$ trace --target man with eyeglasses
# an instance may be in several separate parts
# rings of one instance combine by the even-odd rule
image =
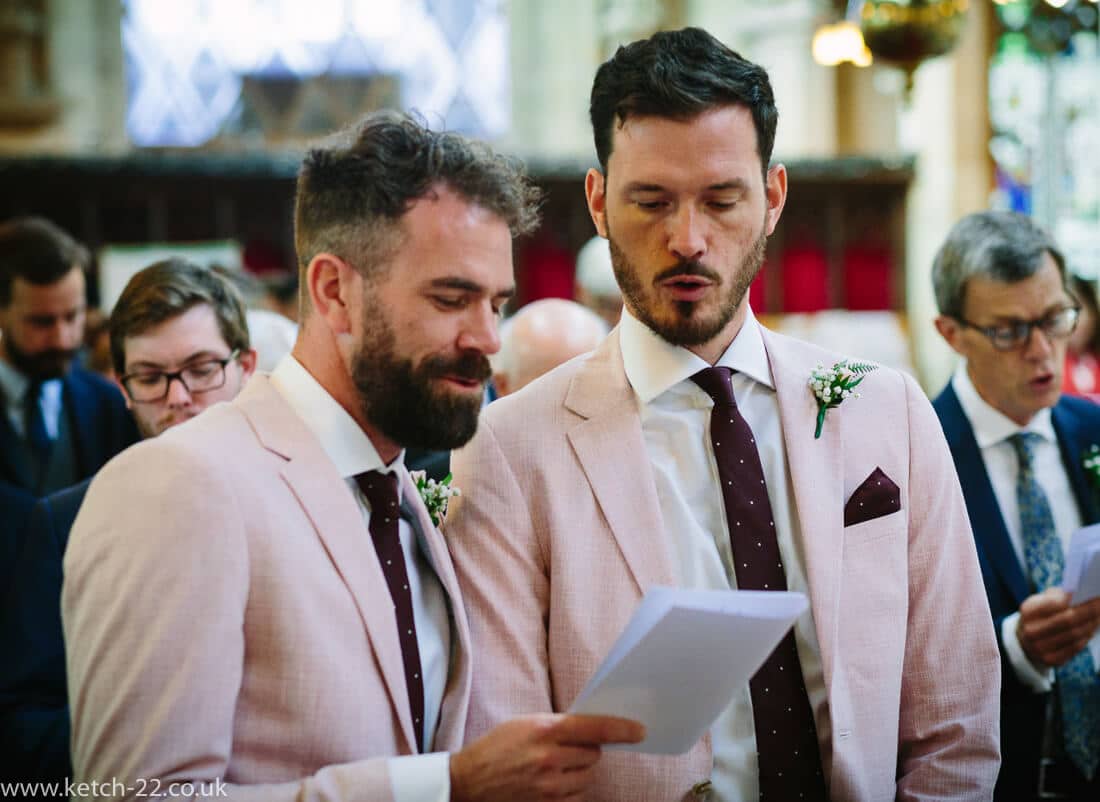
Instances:
[[[235,289],[218,274],[180,259],[169,259],[144,268],[129,281],[109,318],[112,365],[124,388],[127,403],[144,438],[154,437],[219,402],[232,400],[252,374],[258,357],[252,348],[243,305]],[[72,525],[91,483],[90,479],[41,499],[32,515],[28,536],[14,566],[12,583],[0,600],[0,704],[0,781],[62,781],[70,775],[69,722],[64,646],[59,603],[62,580],[62,561]]]
[[[1100,443],[1100,405],[1060,395],[1067,340],[1076,325],[1078,310],[1066,288],[1065,259],[1048,234],[1023,214],[984,212],[968,216],[955,225],[934,261],[933,279],[939,315],[934,323],[942,336],[963,359],[947,387],[934,402],[954,458],[966,501],[1002,655],[1002,768],[995,794],[997,800],[1049,799],[1100,800],[1100,680],[1098,676],[1100,599],[1078,605],[1060,588],[1068,540],[1079,526],[1100,521],[1100,500],[1082,465],[1089,448]]]

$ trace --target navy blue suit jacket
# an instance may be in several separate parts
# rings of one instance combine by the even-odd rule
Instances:
[[[1000,643],[1002,619],[1018,610],[1021,603],[1032,593],[1025,571],[1016,556],[969,420],[964,413],[952,385],[948,385],[932,403],[942,425],[957,469],[976,543],[981,571]],[[1020,789],[1034,788],[1037,778],[1047,694],[1039,694],[1020,683],[1008,662],[1001,642],[1002,666],[1002,770],[995,799],[1019,799]],[[1063,462],[1083,523],[1090,524],[1100,521],[1100,497],[1090,484],[1083,467],[1083,454],[1092,444],[1100,445],[1100,406],[1090,401],[1065,396],[1052,408],[1051,415]]]
[[[36,498],[26,489],[4,481],[0,479],[0,508],[3,512],[0,518],[0,595],[7,586],[11,567],[20,551],[29,515],[35,504]]]
[[[63,414],[67,414],[74,441],[78,481],[91,477],[104,464],[116,454],[139,439],[138,431],[121,393],[115,385],[93,373],[74,366],[62,379]],[[12,428],[6,414],[0,414],[0,481],[26,489],[25,479],[12,460],[12,445],[18,436]]]
[[[22,550],[13,567],[12,582],[0,598],[0,684],[0,781],[62,781],[71,774],[69,743],[70,724],[67,700],[65,655],[60,610],[62,560],[72,526],[91,479],[39,500],[32,512]]]

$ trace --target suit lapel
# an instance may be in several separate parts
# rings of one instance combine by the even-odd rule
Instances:
[[[81,477],[91,473],[89,466],[101,464],[102,448],[97,448],[95,439],[98,434],[95,422],[98,412],[97,398],[75,368],[67,373],[63,380],[63,399],[61,415],[69,414],[72,425],[72,436],[75,448],[77,471]]]
[[[235,402],[246,416],[263,445],[286,460],[279,473],[311,521],[336,570],[352,597],[365,627],[409,751],[414,754],[420,751],[415,739],[404,674],[400,644],[393,614],[393,603],[360,510],[347,485],[308,428],[292,411],[265,376],[254,376]]]
[[[1060,402],[1052,410],[1052,421],[1058,441],[1062,459],[1077,501],[1083,525],[1100,522],[1100,510],[1097,503],[1096,493],[1085,474],[1082,461],[1085,449],[1089,444],[1085,443],[1077,420],[1064,403]]]
[[[843,408],[830,409],[819,439],[813,438],[818,406],[807,382],[814,364],[795,341],[782,338],[762,327],[762,334],[773,376],[794,500],[797,513],[812,611],[820,649],[826,687],[830,686],[838,630],[840,587],[842,573],[844,484],[842,422]]]
[[[10,483],[33,493],[35,481],[34,471],[30,463],[26,458],[27,453],[23,443],[13,428],[5,410],[0,410],[0,451],[4,466],[4,475]]]
[[[616,329],[585,362],[573,379],[565,398],[565,407],[583,418],[568,433],[568,438],[641,594],[652,585],[674,585],[675,581],[663,520],[657,501],[657,491],[643,437],[636,395],[627,381]]]
[[[983,563],[983,571],[995,572],[1012,594],[1017,606],[1029,595],[1029,585],[1012,544],[979,448],[969,421],[952,386],[949,383],[935,404],[956,467],[980,557]]]
[[[446,594],[451,625],[452,642],[448,677],[433,743],[433,750],[441,751],[460,747],[463,738],[471,683],[469,630],[456,577],[446,544],[439,530],[433,523],[407,470],[403,465],[399,472],[401,482],[402,512],[410,523],[419,542],[427,551],[427,556]]]

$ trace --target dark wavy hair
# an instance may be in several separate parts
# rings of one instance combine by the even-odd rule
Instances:
[[[658,32],[649,38],[619,47],[613,57],[601,65],[596,74],[591,93],[589,109],[597,156],[605,175],[612,150],[613,125],[623,125],[630,116],[650,116],[687,120],[716,107],[734,104],[744,105],[751,111],[757,136],[757,147],[765,174],[770,163],[778,117],[778,113],[768,75],[763,68],[745,59],[702,29],[686,28],[681,30]]]
[[[0,225],[0,306],[7,306],[11,303],[13,283],[17,277],[33,285],[42,286],[53,284],[65,277],[75,268],[87,270],[90,259],[88,251],[67,233],[49,220],[39,217],[22,217],[12,219]]]
[[[415,201],[440,184],[505,220],[514,237],[532,232],[538,224],[539,190],[529,181],[520,161],[497,153],[488,146],[455,133],[433,131],[413,115],[391,111],[372,113],[352,128],[338,134],[334,143],[308,151],[299,171],[295,207],[295,241],[302,287],[305,270],[315,255],[326,251],[341,257],[367,274],[387,260],[398,222]]]

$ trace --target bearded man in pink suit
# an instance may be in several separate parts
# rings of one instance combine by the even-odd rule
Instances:
[[[404,447],[451,448],[467,441],[476,427],[501,307],[513,292],[512,236],[534,226],[534,192],[514,163],[458,135],[430,131],[411,117],[389,112],[372,115],[341,140],[309,152],[299,176],[295,218],[303,322],[293,351],[268,375],[255,376],[237,398],[128,451],[99,472],[79,513],[65,558],[62,606],[72,717],[73,767],[79,798],[193,797],[276,802],[429,802],[568,798],[584,791],[604,742],[640,740],[640,725],[612,718],[537,715],[509,722],[462,749],[472,668],[468,624],[447,549],[403,463]]]
[[[947,447],[928,400],[912,378],[884,367],[864,374],[859,393],[829,410],[816,437],[819,402],[808,382],[817,365],[829,369],[841,356],[763,330],[748,307],[746,290],[758,272],[788,191],[785,168],[770,163],[777,113],[766,73],[699,29],[660,33],[620,49],[596,74],[590,109],[600,169],[589,170],[584,189],[598,233],[608,238],[625,305],[622,322],[599,347],[486,408],[475,439],[452,458],[456,482],[463,490],[445,526],[478,648],[468,734],[475,737],[519,712],[568,710],[651,585],[803,591],[811,608],[699,742],[684,755],[605,754],[588,798],[602,802],[708,800],[984,800],[990,797],[998,767],[999,659],[962,496]],[[683,655],[684,663],[708,660],[704,652]]]

